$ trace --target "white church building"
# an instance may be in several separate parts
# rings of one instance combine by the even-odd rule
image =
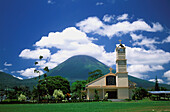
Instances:
[[[112,73],[112,68],[109,69],[110,71],[111,72],[87,84],[86,83],[86,87],[87,99],[94,99],[95,90],[97,90],[98,91],[99,99],[104,99],[106,93],[108,93],[108,99],[131,99],[132,93],[132,89],[134,89],[135,85],[135,84],[128,80],[127,64],[126,53],[126,48],[124,44],[121,44],[121,40],[120,39],[120,44],[117,44],[116,47],[116,74]]]

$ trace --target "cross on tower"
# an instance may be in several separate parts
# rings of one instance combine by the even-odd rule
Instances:
[[[110,73],[112,73],[112,69],[113,70],[110,66],[109,71],[110,69]]]
[[[121,41],[123,40],[119,40],[119,41],[121,45]]]

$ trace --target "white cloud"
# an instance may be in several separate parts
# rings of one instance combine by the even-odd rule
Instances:
[[[99,6],[103,5],[105,3],[101,2],[97,2],[96,5]]]
[[[61,32],[49,33],[48,37],[42,37],[39,41],[35,43],[35,46],[43,48],[44,47],[49,48],[54,47],[58,49],[59,49],[56,53],[52,54],[50,60],[42,65],[47,66],[49,66],[50,69],[56,66],[64,61],[69,58],[75,55],[88,55],[96,58],[101,61],[107,65],[113,65],[115,56],[114,57],[114,53],[107,53],[104,48],[104,46],[100,46],[93,43],[92,44],[93,37],[87,37],[87,35],[74,27],[71,27],[67,28]]]
[[[48,37],[42,37],[41,40],[35,43],[35,46],[41,47],[45,47],[49,48],[54,47],[60,49],[71,50],[76,48],[77,47],[76,44],[86,44],[91,42],[90,37],[89,39],[85,33],[78,30],[74,27],[70,27],[68,28],[67,28],[62,32],[58,32],[52,33],[54,32],[49,33]],[[69,46],[70,45],[72,46]]]
[[[43,59],[48,59],[46,58],[50,57],[51,54],[49,49],[41,49],[39,48],[35,50],[25,49],[20,53],[19,57],[20,57],[28,59],[39,59],[39,56],[42,55],[43,57]]]
[[[38,73],[34,73],[35,68],[28,68],[24,70],[21,70],[16,72],[21,74],[20,75],[30,78],[36,77],[39,76],[39,74]],[[39,69],[40,72],[40,76],[41,75],[44,73],[40,70]]]
[[[151,32],[162,31],[163,29],[163,27],[158,23],[152,23],[153,25],[153,27],[152,27],[146,23],[146,22],[142,20],[138,20],[131,23],[127,21],[119,22],[115,24],[109,25],[105,24],[96,17],[88,17],[88,18],[76,24],[76,26],[80,28],[80,30],[87,33],[91,33],[98,34],[104,36],[108,36],[110,38],[114,36],[114,35],[118,35],[119,36],[123,34],[126,34],[130,32],[139,31],[144,31]]]
[[[150,71],[154,71],[161,70],[165,69],[161,66],[159,65],[132,65],[128,67],[128,72],[132,73],[136,72],[140,73],[144,73]]]
[[[15,73],[15,71],[11,71],[11,73]]]
[[[145,46],[151,49],[156,49],[156,46],[153,44],[157,44],[161,43],[155,40],[157,39],[153,38],[144,38],[140,41],[142,42],[136,42],[132,44],[134,45]]]
[[[4,68],[3,70],[8,71],[8,68]]]
[[[6,61],[4,64],[4,66],[12,66],[12,64],[8,64]]]
[[[92,32],[96,33],[94,32],[98,33],[95,31],[97,31],[102,27],[105,25],[101,22],[103,21],[98,20],[100,19],[96,17],[88,17],[88,18],[76,24],[76,26],[78,26],[79,27],[81,31],[88,33]]]
[[[158,83],[163,83],[165,82],[161,79],[157,79],[158,81]],[[155,79],[151,79],[148,81],[155,82]]]
[[[165,72],[163,76],[164,77],[166,77],[168,81],[170,81],[170,70],[169,70]],[[169,83],[169,84],[170,84],[170,83]]]
[[[135,42],[132,44],[133,46],[137,45],[141,46],[145,46],[151,49],[156,49],[156,46],[153,44],[158,44],[162,43],[155,40],[158,38],[146,38],[148,37],[141,35],[143,34],[137,35],[133,33],[132,33],[129,35],[133,38],[131,39]]]
[[[164,69],[162,65],[168,63],[169,63],[170,59],[170,53],[168,52],[166,52],[162,50],[146,50],[142,48],[137,48],[135,47],[133,48],[126,46],[127,50],[127,63],[131,65],[129,67],[128,65],[128,70],[129,74],[135,77],[141,78],[145,78],[150,76],[146,75],[148,72],[153,72],[158,70],[162,70]]]
[[[162,41],[162,43],[169,43],[170,41],[170,36],[167,37],[167,38]]]
[[[160,65],[164,64],[169,63],[170,59],[170,53],[159,49],[158,50],[154,49],[156,50],[146,50],[142,48],[133,47],[133,48],[126,46],[127,50],[127,54],[128,64],[144,65],[142,64],[147,65]]]
[[[47,3],[49,4],[53,4],[56,3],[52,0],[48,0]]]
[[[0,70],[0,72],[3,72],[3,70]]]
[[[130,35],[132,38],[132,40],[136,41],[144,38],[142,34],[138,35],[134,34],[135,33],[130,33]]]
[[[14,75],[12,76],[21,80],[23,80],[23,78],[21,77],[17,77]]]
[[[127,20],[128,18],[128,14],[124,14],[119,16],[118,15],[117,20],[121,21],[119,20]]]
[[[115,15],[110,15],[106,14],[105,16],[104,14],[103,21],[106,22],[110,22],[114,19]]]
[[[143,78],[150,77],[147,75],[145,75],[146,73],[152,71],[163,70],[164,68],[160,65],[144,65],[140,64],[142,65],[132,65],[128,66],[127,71],[128,71],[130,75],[135,76],[133,77]]]

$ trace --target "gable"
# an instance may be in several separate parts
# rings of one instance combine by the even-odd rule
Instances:
[[[109,73],[105,75],[101,77],[100,77],[97,79],[85,85],[88,86],[106,86],[106,77],[109,76],[116,76],[116,75],[112,73]]]
[[[91,86],[105,86],[106,85],[105,82],[105,77],[103,76],[93,81],[86,85]]]

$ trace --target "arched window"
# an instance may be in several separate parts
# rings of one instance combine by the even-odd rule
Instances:
[[[106,85],[116,85],[116,76],[107,76],[106,79]]]

